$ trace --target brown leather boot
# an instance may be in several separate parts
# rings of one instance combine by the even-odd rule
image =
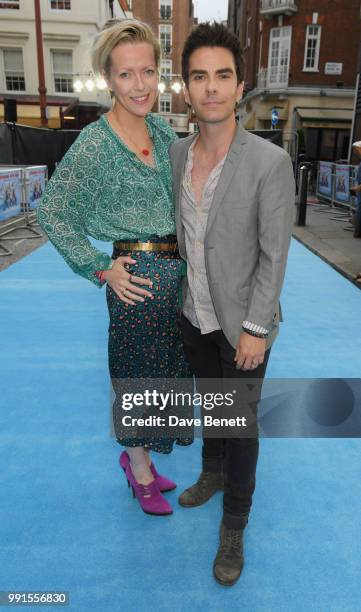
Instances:
[[[194,507],[202,505],[210,499],[217,491],[224,490],[224,483],[223,472],[208,472],[202,471],[198,480],[195,484],[188,488],[179,496],[178,501],[181,506],[186,507]]]
[[[224,525],[222,520],[220,531],[220,544],[213,565],[213,573],[216,581],[225,586],[231,586],[236,583],[240,576],[244,565],[243,546],[243,533],[244,529],[229,529]]]

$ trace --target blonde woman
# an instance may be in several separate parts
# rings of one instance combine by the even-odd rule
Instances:
[[[176,135],[165,121],[150,113],[158,94],[158,68],[160,57],[159,43],[147,24],[134,20],[123,20],[101,31],[93,45],[93,70],[105,78],[113,99],[113,108],[98,120],[86,127],[64,157],[50,181],[38,209],[38,220],[52,242],[73,270],[100,287],[106,283],[109,314],[109,367],[112,380],[186,377],[189,373],[183,352],[179,329],[177,325],[178,295],[182,266],[177,250],[171,180],[171,171],[168,150]],[[176,484],[158,473],[149,456],[149,449],[165,454],[172,451],[172,440],[157,435],[149,439],[131,438],[118,410],[113,407],[114,427],[117,441],[128,449],[120,455],[120,464],[143,510],[151,514],[164,515],[172,513],[172,508],[161,493],[175,488]],[[114,243],[113,257],[101,252],[88,241],[89,235],[97,239]],[[189,444],[191,439],[176,440],[181,444]]]

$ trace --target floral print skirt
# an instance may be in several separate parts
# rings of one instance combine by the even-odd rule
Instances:
[[[185,273],[185,264],[178,255],[170,252],[140,251],[121,251],[114,246],[113,258],[128,255],[137,262],[126,268],[130,273],[143,278],[151,278],[153,282],[152,292],[154,299],[146,298],[144,302],[137,302],[135,306],[127,305],[119,299],[116,293],[107,285],[107,301],[109,313],[109,341],[108,346],[109,368],[114,392],[113,411],[113,424],[115,436],[118,442],[124,446],[131,447],[142,446],[161,453],[170,453],[174,442],[181,445],[187,445],[193,442],[193,435],[191,430],[172,428],[171,436],[169,427],[147,429],[147,437],[141,437],[145,429],[124,425],[125,410],[122,401],[125,393],[135,394],[142,391],[145,386],[154,388],[155,379],[157,388],[162,386],[162,380],[169,389],[170,379],[183,379],[182,384],[191,384],[191,371],[184,355],[179,320],[179,308],[182,277]],[[128,413],[129,417],[165,416],[166,412],[160,413],[158,407],[133,406]],[[175,236],[151,237],[151,242],[175,242]],[[147,380],[151,380],[150,385],[145,384]]]

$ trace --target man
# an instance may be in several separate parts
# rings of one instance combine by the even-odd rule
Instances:
[[[354,237],[361,237],[361,161],[360,162],[357,171],[356,179],[356,183],[354,186],[350,187],[350,191],[357,197],[357,202],[356,211],[354,215],[350,218],[350,221],[355,227]],[[352,144],[353,153],[361,160],[361,141],[357,141]]]
[[[181,319],[185,350],[197,381],[204,379],[263,379],[272,343],[277,334],[279,317],[279,297],[283,280],[293,217],[295,188],[291,160],[284,150],[246,131],[236,122],[235,110],[243,92],[243,71],[240,42],[223,24],[199,24],[188,37],[182,56],[182,67],[186,101],[197,116],[200,134],[191,136],[172,145],[171,154],[176,201],[176,215],[178,242],[181,256],[187,261],[187,275]],[[179,503],[188,508],[204,504],[216,491],[224,488],[223,516],[220,533],[220,544],[213,566],[213,573],[217,581],[224,585],[233,585],[240,576],[243,565],[243,530],[246,525],[252,501],[258,452],[258,437],[210,438],[203,435],[202,472],[197,483],[181,494]]]

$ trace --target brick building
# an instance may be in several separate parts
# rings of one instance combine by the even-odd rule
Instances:
[[[164,90],[160,93],[155,112],[161,113],[179,131],[188,130],[188,115],[182,92],[176,93],[172,86],[178,91],[181,83],[181,55],[184,43],[194,23],[194,12],[192,0],[132,0],[131,7],[135,18],[142,19],[150,25],[159,38],[162,47],[161,74]]]
[[[272,108],[276,108],[279,116],[278,128],[283,128],[285,144],[294,158],[298,151],[304,151],[309,158],[329,160],[344,159],[348,157],[357,71],[357,59],[360,36],[360,0],[229,0],[228,24],[241,38],[246,63],[245,90],[240,116],[243,123],[248,129],[270,129]]]

